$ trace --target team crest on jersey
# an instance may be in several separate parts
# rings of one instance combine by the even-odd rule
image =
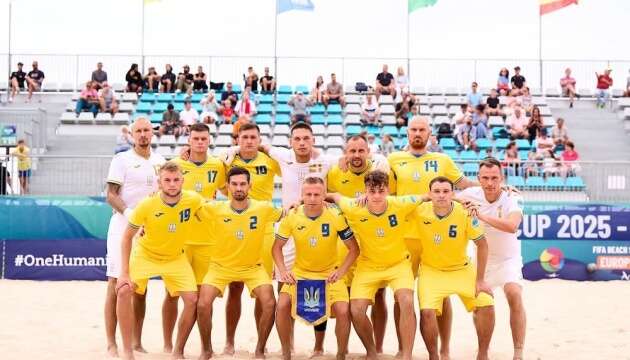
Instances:
[[[311,247],[315,247],[317,244],[317,238],[315,237],[310,237],[309,240],[309,244]]]
[[[472,220],[472,225],[473,227],[477,227],[479,226],[479,222],[478,218],[474,217]]]
[[[303,230],[307,227],[303,225],[299,225],[297,228],[298,232],[299,231]]]
[[[376,236],[379,237],[383,237],[385,236],[385,232],[383,228],[377,228],[376,231]]]
[[[419,182],[420,180],[420,174],[417,170],[415,171],[414,172],[412,176],[413,181],[415,182]]]
[[[237,240],[243,240],[244,238],[244,232],[242,230],[238,230],[237,232],[236,230],[235,236]]]
[[[201,192],[203,190],[203,186],[201,182],[196,182],[194,186],[195,187],[195,191],[197,192]]]
[[[182,170],[182,175],[186,175],[191,172],[188,170]]]
[[[440,234],[435,234],[434,237],[434,242],[437,246],[438,245],[440,244],[442,240]]]
[[[158,212],[153,215],[157,218],[161,217],[161,216],[165,214],[162,212]]]
[[[350,182],[349,181],[348,179],[345,179],[341,181],[342,184],[346,184]]]
[[[176,232],[176,224],[173,223],[168,225],[168,232],[172,233]]]
[[[408,162],[400,162],[399,165],[400,167],[404,167],[407,163]]]
[[[323,168],[323,165],[321,164],[313,164],[309,165],[309,172],[313,173],[313,172],[317,173],[322,172]]]
[[[232,219],[230,218],[225,218],[223,219],[224,223],[228,223],[232,221]]]
[[[369,220],[366,218],[362,218],[361,217],[360,222],[366,222]]]

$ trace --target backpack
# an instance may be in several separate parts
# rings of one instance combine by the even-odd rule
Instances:
[[[358,92],[367,92],[368,90],[368,88],[366,84],[362,82],[357,82],[355,85],[355,90]]]

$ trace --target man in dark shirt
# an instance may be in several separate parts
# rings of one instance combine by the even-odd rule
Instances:
[[[396,90],[394,78],[392,74],[388,72],[388,65],[384,64],[382,70],[382,72],[378,74],[376,80],[375,91],[377,99],[379,98],[381,94],[387,94],[392,95],[393,98],[396,98]]]
[[[44,78],[44,73],[38,69],[38,62],[33,60],[32,66],[32,70],[27,74],[26,81],[28,85],[28,97],[27,102],[31,101],[33,91],[40,91],[41,89]]]
[[[519,66],[514,67],[515,73],[511,78],[511,80],[512,88],[518,90],[520,96],[522,88],[525,86],[526,80],[524,76],[520,75],[520,70],[521,70]]]
[[[22,69],[24,64],[20,62],[17,64],[18,68],[17,71],[12,72],[9,79],[11,87],[11,94],[9,98],[9,102],[12,102],[14,97],[20,90],[24,90],[25,88],[26,73]]]
[[[96,89],[99,90],[104,87],[107,83],[108,77],[107,79],[107,74],[108,73],[103,70],[102,71],[103,66],[102,62],[98,62],[97,65],[97,69],[92,72],[92,74],[91,81],[96,85]]]
[[[269,73],[269,67],[265,67],[264,70],[264,74],[265,75],[260,78],[261,91],[264,92],[271,92],[275,91],[276,87],[276,83],[273,77]]]
[[[231,101],[231,107],[234,109],[238,100],[238,95],[237,93],[233,91],[232,85],[231,81],[226,84],[226,91],[221,94],[221,105],[225,107],[226,101],[229,97]]]
[[[176,77],[170,64],[166,64],[165,69],[167,70],[166,71],[161,77],[160,83],[162,84],[162,92],[173,92],[175,88]]]
[[[163,113],[161,125],[159,129],[159,135],[174,135],[177,139],[182,132],[183,128],[182,123],[180,119],[179,112],[175,111],[172,103],[167,106],[167,111]]]
[[[194,79],[194,75],[190,72],[190,68],[188,65],[184,65],[183,72],[178,74],[178,79],[176,83],[176,89],[181,92],[190,93],[192,89]]]

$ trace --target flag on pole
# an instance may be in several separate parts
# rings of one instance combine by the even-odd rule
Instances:
[[[408,0],[408,13],[410,13],[418,9],[435,5],[436,4],[438,0]]]
[[[559,10],[563,8],[572,4],[578,4],[578,0],[539,0],[540,6],[540,15],[544,15],[554,11]]]
[[[281,13],[293,10],[312,11],[314,10],[314,3],[310,0],[277,0],[277,14],[281,14]]]

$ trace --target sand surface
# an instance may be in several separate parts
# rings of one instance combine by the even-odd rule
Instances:
[[[106,282],[45,282],[0,280],[0,359],[105,359],[105,339],[103,319],[103,304]],[[618,281],[604,282],[574,282],[559,280],[547,280],[535,282],[525,282],[524,297],[528,320],[525,359],[630,359],[630,283]],[[136,356],[140,359],[169,359],[168,355],[162,354],[161,318],[160,311],[164,291],[160,281],[150,281],[143,343],[149,354]],[[475,359],[476,341],[471,316],[467,314],[458,299],[453,299],[454,311],[453,337],[451,346],[453,359]],[[508,308],[503,292],[495,293],[496,303],[496,325],[491,347],[491,359],[511,359],[512,347]],[[252,300],[243,296],[243,314],[237,332],[237,360],[250,358],[256,342]],[[312,330],[300,323],[296,328],[296,359],[306,359],[313,344]],[[225,339],[224,310],[215,311],[213,342],[215,351],[222,351]],[[397,347],[391,310],[383,359],[392,359]],[[327,353],[322,359],[333,359],[336,348],[333,324],[329,324],[325,346]],[[196,358],[199,352],[198,332],[194,328],[186,348],[187,358]],[[279,358],[280,343],[274,328],[268,344],[269,358]],[[356,334],[352,333],[350,340],[350,358],[359,358],[364,351]],[[414,359],[429,359],[418,331],[415,338]],[[223,309],[223,300],[219,300],[218,308]],[[392,299],[390,292],[388,299],[391,306]]]

